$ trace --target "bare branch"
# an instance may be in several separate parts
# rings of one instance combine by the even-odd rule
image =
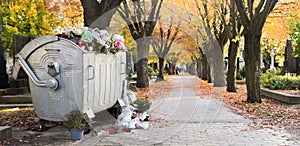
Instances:
[[[264,25],[267,18],[267,17],[274,8],[276,4],[279,1],[277,0],[267,0],[267,2],[265,3],[263,11],[262,10],[259,14],[257,26],[260,29],[262,29]]]
[[[245,9],[246,11],[246,9],[242,0],[235,0],[236,5],[238,10],[240,14],[241,20],[242,18],[242,23],[245,27],[249,27],[250,25],[250,21],[247,15]]]
[[[248,9],[250,18],[251,21],[253,18],[253,8],[254,0],[247,0]]]
[[[256,7],[255,11],[255,15],[258,15],[260,12],[265,2],[265,0],[261,0],[257,7]]]

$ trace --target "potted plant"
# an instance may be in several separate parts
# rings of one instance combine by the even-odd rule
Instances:
[[[81,140],[83,137],[84,132],[85,124],[83,124],[84,118],[80,111],[78,110],[74,110],[64,116],[68,119],[67,120],[63,122],[64,126],[70,131],[71,136],[71,140]]]
[[[139,113],[142,113],[150,109],[151,103],[147,98],[138,98],[135,102],[134,100],[133,107],[137,109],[135,110]]]

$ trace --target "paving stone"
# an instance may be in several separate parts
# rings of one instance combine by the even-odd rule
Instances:
[[[6,140],[12,137],[12,128],[9,126],[0,126],[0,141],[5,140]]]

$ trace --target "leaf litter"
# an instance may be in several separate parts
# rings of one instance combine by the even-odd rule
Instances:
[[[291,133],[296,135],[298,138],[300,135],[300,105],[290,105],[282,103],[269,99],[262,97],[262,103],[246,103],[247,97],[247,92],[245,84],[239,84],[238,87],[237,92],[235,93],[226,92],[226,87],[221,92],[218,88],[212,87],[211,84],[206,82],[201,79],[199,84],[200,88],[199,95],[203,98],[215,98],[225,103],[227,107],[236,113],[244,117],[253,121],[248,125],[255,129],[267,128],[271,128],[272,126],[276,126],[276,127],[285,129]]]

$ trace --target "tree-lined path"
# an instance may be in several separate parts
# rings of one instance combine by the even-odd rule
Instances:
[[[211,98],[201,98],[196,91],[199,90],[199,81],[196,77],[187,75],[183,75],[179,76],[171,76],[168,85],[169,92],[159,97],[153,97],[154,99],[153,104],[149,112],[153,120],[149,129],[144,130],[142,129],[135,130],[130,133],[123,133],[101,137],[87,137],[83,140],[75,143],[71,142],[67,144],[84,145],[173,145],[254,145],[299,145],[300,142],[294,139],[290,134],[283,130],[273,127],[266,129],[261,129],[255,130],[248,126],[251,121],[233,113],[223,106],[221,102]]]

